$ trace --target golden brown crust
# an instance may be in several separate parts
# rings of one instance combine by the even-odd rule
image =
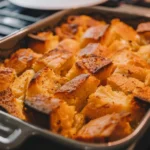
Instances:
[[[78,76],[72,80],[68,82],[57,90],[56,93],[56,94],[61,93],[71,93],[77,90],[77,87],[78,89],[81,85],[82,84],[88,79],[89,75],[87,74],[83,74],[79,76]]]
[[[97,56],[94,56],[93,54],[93,56],[85,58],[82,59],[82,61],[84,65],[89,72],[93,74],[95,74],[99,73],[102,69],[106,67],[112,63],[110,60]]]
[[[31,68],[32,64],[40,57],[42,56],[39,54],[37,54],[34,52],[29,48],[27,49],[21,49],[17,51],[13,54],[11,55],[10,59],[6,59],[4,63],[5,66],[11,68],[15,69],[16,73],[19,74],[20,74],[27,69]]]
[[[9,88],[5,90],[0,92],[0,107],[1,107],[6,110],[6,111],[12,115],[21,119],[25,120],[26,117],[24,116],[23,111],[22,104],[17,101],[18,100],[14,98],[16,97],[14,97],[10,88]]]
[[[43,68],[45,67],[49,67],[49,68],[54,70],[54,72],[56,72],[60,74],[63,74],[70,69],[73,63],[73,57],[72,53],[66,50],[60,49],[56,49],[52,50],[44,54],[43,57],[39,58],[33,65],[33,69],[36,71],[38,71]]]
[[[67,78],[69,75],[69,78],[77,74],[84,73],[88,73],[94,76],[100,80],[103,82],[101,83],[105,83],[107,78],[108,77],[112,74],[115,68],[115,67],[112,63],[112,61],[106,58],[99,56],[97,56],[93,54],[92,54],[88,56],[86,56],[84,57],[79,59],[67,75]]]
[[[15,73],[14,69],[2,67],[0,67],[0,91],[1,91],[5,90],[11,86],[16,77],[16,73]]]

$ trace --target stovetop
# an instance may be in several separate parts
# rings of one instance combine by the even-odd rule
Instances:
[[[7,35],[9,35],[20,29],[33,23],[54,13],[54,11],[48,11],[34,10],[22,8],[14,5],[5,0],[0,0],[0,39],[6,36]]]
[[[50,11],[34,10],[22,8],[14,5],[5,0],[0,0],[0,39],[15,32],[20,29],[33,23],[52,14],[57,11]],[[44,139],[40,137],[34,137],[29,139],[19,148],[15,150],[29,150],[33,149],[38,150],[50,150],[48,149],[57,150],[63,149],[68,150],[72,150],[53,143],[52,143],[48,140]],[[143,137],[134,147],[130,148],[130,150],[149,150],[150,148],[150,141],[149,143],[150,137],[150,127],[149,129],[145,134]],[[132,0],[134,1],[128,0],[110,0],[110,1],[102,5],[104,6],[111,7],[115,7],[119,5],[124,2],[136,5],[145,6],[149,8],[150,6],[150,4],[146,4],[145,5],[144,0]]]

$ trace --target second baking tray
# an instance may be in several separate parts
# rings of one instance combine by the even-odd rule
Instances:
[[[4,112],[0,111],[0,132],[0,146],[0,150],[6,150],[15,148],[22,144],[29,137],[37,135],[48,139],[57,144],[64,145],[73,149],[96,150],[114,150],[121,149],[121,150],[126,148],[136,140],[137,140],[143,135],[146,130],[150,125],[150,111],[149,109],[145,116],[133,133],[126,137],[118,141],[101,144],[93,144],[81,142],[66,138],[62,136],[30,124],[23,121],[8,114]],[[91,16],[99,19],[103,19],[107,22],[114,18],[119,18],[126,23],[134,27],[135,27],[141,22],[150,21],[150,18],[144,16],[140,16],[132,13],[125,13],[115,10],[109,8],[97,7],[92,8],[82,8],[63,11],[57,13],[49,17],[23,29],[4,39],[0,41],[0,59],[3,59],[9,57],[9,55],[19,48],[22,47],[27,47],[27,40],[28,42],[27,34],[32,33],[42,30],[46,28],[54,29],[54,27],[64,21],[67,16],[72,15],[79,15],[83,14]]]

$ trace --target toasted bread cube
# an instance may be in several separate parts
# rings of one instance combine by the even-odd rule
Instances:
[[[56,91],[55,96],[56,97],[64,100],[70,105],[76,106],[75,107],[78,112],[79,111],[84,107],[87,101],[88,96],[95,91],[99,84],[99,80],[94,77],[87,74],[82,74],[74,78],[70,81],[65,84]],[[89,86],[90,84],[90,88]]]
[[[74,54],[74,55],[78,53],[77,52],[80,50],[80,46],[79,42],[75,41],[77,40],[69,39],[65,39],[61,41],[57,46],[58,49],[63,49]]]
[[[115,66],[128,64],[135,65],[135,66],[149,69],[150,67],[148,63],[140,57],[134,53],[130,51],[124,50],[122,51],[117,52],[112,58],[111,57],[113,63]]]
[[[112,63],[110,60],[97,56],[93,55],[89,57],[87,57],[82,59],[82,62],[85,67],[89,72],[93,74],[97,74],[99,71]]]
[[[82,63],[86,70],[93,75],[102,81],[104,80],[111,75],[113,71],[113,67],[112,62],[108,59],[102,57],[91,55],[93,56],[87,57],[82,59]]]
[[[67,20],[67,23],[64,23],[60,26],[55,28],[56,35],[58,35],[62,41],[62,39],[64,39],[68,38],[75,39],[78,41],[80,41],[82,36],[83,36],[84,33],[89,27],[96,26],[103,24],[105,24],[105,22],[103,21],[98,21],[88,16],[82,15],[80,16],[69,16]]]
[[[65,50],[53,49],[55,50],[52,50],[47,53],[45,53],[43,57],[39,59],[33,64],[33,68],[36,72],[45,67],[49,67],[49,68],[53,69],[53,71],[61,75],[64,75],[72,66],[74,61],[74,57],[73,57],[72,53]]]
[[[26,91],[27,91],[28,87],[29,84],[34,75],[34,71],[32,70],[28,70],[26,71],[20,76],[16,78],[11,87],[13,95],[17,98],[23,100],[24,100]]]
[[[142,46],[141,46],[137,53],[136,54],[140,57],[144,59],[149,65],[150,63],[150,44]]]
[[[83,57],[92,55],[93,54],[99,56],[97,55],[101,55],[100,54],[98,47],[99,49],[99,43],[89,43],[87,46],[80,50],[79,54],[78,55],[79,57]]]
[[[112,88],[123,91],[124,92],[127,94],[132,94],[132,92],[133,92],[135,88],[141,88],[139,87],[143,88],[145,86],[144,83],[134,78],[130,77],[126,77],[121,74],[117,73],[114,74],[108,78],[108,81],[107,79],[109,86],[110,84]]]
[[[97,143],[102,142],[106,142],[108,138],[112,140],[114,139],[116,140],[124,137],[128,135],[132,132],[132,130],[127,121],[127,119],[124,119],[128,116],[122,116],[119,114],[113,113],[90,121],[90,122],[85,125],[80,129],[75,137],[76,140],[84,141],[89,142],[95,142]]]
[[[148,74],[150,73],[150,70],[140,67],[136,67],[138,66],[127,64],[129,65],[119,65],[114,72],[115,73],[119,73],[124,75],[128,77],[132,77],[137,79],[143,82],[145,82],[146,79]]]
[[[53,94],[62,84],[64,84],[65,80],[65,79],[62,78],[54,73],[51,69],[46,67],[47,68],[44,68],[35,74],[28,87],[26,98],[28,100],[33,97],[35,97],[39,95],[48,96],[54,95]]]
[[[105,24],[107,25],[103,24],[102,24],[100,25],[91,27],[86,30],[81,40],[81,47],[85,47],[87,44],[92,43],[99,42],[100,38],[104,35],[109,25]]]
[[[70,106],[65,102],[62,101],[59,106],[59,107],[54,110],[50,113],[50,127],[52,131],[53,132],[58,133],[62,135],[67,137],[71,137],[75,135],[73,134],[77,134],[76,133],[81,127],[84,123],[84,118],[82,114],[77,114],[76,110],[75,112],[75,108],[74,106]]]
[[[31,38],[31,40],[29,42],[29,47],[35,51],[35,52],[43,54],[48,51],[53,49],[56,48],[57,44],[58,46],[59,41],[59,37],[57,35],[53,35],[53,33],[51,32],[41,32],[36,35],[34,35],[37,39],[33,38]],[[39,39],[38,38],[42,40],[36,40]]]
[[[123,111],[129,111],[130,109],[130,105],[132,98],[132,96],[128,96],[123,93],[124,92],[118,91],[113,91],[111,87],[108,85],[106,86],[101,86],[97,89],[95,93],[91,94],[88,100],[88,102],[87,104],[82,111],[82,112],[88,120],[89,119],[93,119],[98,118],[105,115],[110,114],[114,112],[119,113]]]
[[[140,23],[137,28],[137,31],[141,38],[142,43],[145,44],[149,44],[150,42],[150,22],[143,22],[145,23]]]
[[[101,40],[101,44],[106,46],[110,46],[111,44],[114,40],[123,39],[127,41],[130,41],[139,42],[139,38],[136,32],[133,28],[122,22],[118,19],[115,19],[111,21],[111,24],[105,33]]]
[[[1,107],[5,110],[10,114],[23,120],[26,120],[26,118],[23,111],[23,107],[22,102],[21,102],[15,98],[13,94],[12,93],[11,89],[9,88],[5,89],[7,90],[1,91],[0,92],[0,107]]]
[[[41,57],[41,55],[34,52],[30,49],[29,48],[27,49],[20,49],[13,54],[11,55],[10,59],[6,59],[4,63],[6,67],[12,68],[15,69],[15,70],[17,74],[21,74],[23,72],[27,69],[30,69],[33,63],[40,57]]]
[[[104,81],[105,81],[107,77],[111,75],[114,69],[114,66],[113,66],[111,61],[108,59],[106,59],[102,57],[94,55],[90,55],[92,56],[84,57],[78,60],[71,70],[68,72],[67,77],[68,78],[70,79],[75,76],[82,73],[82,72],[84,73],[88,73],[96,77],[103,82]]]
[[[10,87],[16,78],[16,74],[14,69],[10,68],[0,67],[0,91],[3,91]]]
[[[134,78],[130,77],[126,77],[120,74],[115,73],[115,74],[109,77],[108,80],[108,84],[110,85],[115,89],[120,90],[126,93],[127,94],[133,94],[134,96],[135,97],[147,102],[150,102],[150,87],[148,86],[144,86],[146,85],[142,82]]]
[[[130,43],[125,40],[121,39],[118,40],[114,40],[110,45],[108,48],[109,52],[109,56],[111,56],[115,55],[116,52],[124,50],[128,50],[131,51],[132,49],[131,45],[129,44]]]

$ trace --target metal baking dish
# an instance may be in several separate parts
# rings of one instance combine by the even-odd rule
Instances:
[[[39,127],[32,125],[12,116],[4,112],[0,111],[0,150],[5,150],[12,149],[19,146],[29,137],[37,135],[48,139],[57,144],[64,145],[70,147],[74,149],[95,150],[114,150],[121,149],[121,150],[126,148],[135,141],[139,139],[150,125],[150,108],[139,125],[133,133],[123,139],[113,142],[102,144],[94,144],[86,143],[69,139],[57,134],[55,134]],[[140,15],[133,14],[133,12],[129,13],[121,12],[118,10],[110,8],[98,7],[94,7],[92,8],[82,8],[62,11],[55,14],[30,26],[27,27],[0,41],[0,58],[2,59],[7,57],[13,52],[20,47],[25,47],[27,40],[27,35],[34,32],[39,31],[42,29],[49,27],[52,29],[62,21],[69,15],[81,14],[85,14],[96,17],[104,19],[105,21],[109,21],[113,18],[119,18],[134,27],[139,23],[143,21],[150,21],[150,18]]]

